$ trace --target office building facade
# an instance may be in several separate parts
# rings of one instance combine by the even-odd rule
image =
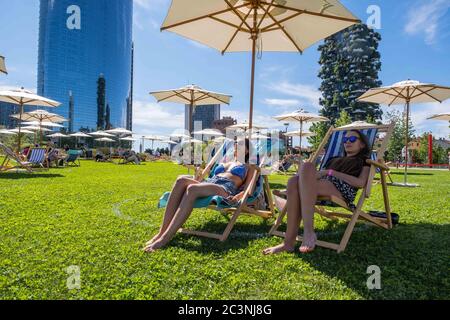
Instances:
[[[75,131],[85,128],[95,130],[110,127],[131,127],[132,95],[132,32],[133,0],[40,0],[38,69],[38,94],[53,99],[62,103],[61,107],[52,110],[70,121],[65,125]]]
[[[205,129],[211,129],[214,125],[214,121],[220,119],[220,113],[221,109],[219,104],[215,105],[209,105],[197,106],[194,108],[192,120],[192,128],[194,128],[194,131]],[[188,131],[189,123],[189,112],[190,106],[186,104],[185,109],[185,127]]]

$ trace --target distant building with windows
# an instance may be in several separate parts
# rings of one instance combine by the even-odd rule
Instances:
[[[195,131],[201,123],[201,129],[209,129],[213,128],[214,121],[220,119],[220,115],[221,109],[220,105],[210,105],[196,106],[194,109],[192,120],[193,119],[192,127]],[[185,127],[187,131],[189,127],[189,112],[190,106],[186,104],[185,109]]]
[[[19,106],[14,104],[4,103],[6,102],[0,102],[0,128],[12,129],[16,127],[18,121],[10,117],[13,115],[19,113]]]
[[[60,107],[50,110],[69,120],[65,125],[75,131],[86,128],[95,130],[108,127],[132,127],[132,58],[133,53],[132,38],[133,0],[40,0],[37,94],[62,102]]]
[[[223,133],[226,134],[226,128],[233,125],[237,124],[237,120],[231,117],[224,117],[221,119],[215,120],[213,123],[213,129],[219,130]]]

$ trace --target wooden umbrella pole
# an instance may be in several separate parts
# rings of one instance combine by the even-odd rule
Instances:
[[[193,127],[193,114],[194,96],[194,92],[195,91],[191,90],[191,99],[189,113],[189,123],[188,125],[189,135],[190,137],[193,130],[192,125]]]
[[[303,120],[300,120],[300,159],[302,159],[302,138],[303,124]]]
[[[21,144],[21,125],[22,121],[23,107],[23,103],[21,99],[20,108],[19,125],[18,143],[17,155],[18,154],[20,154]]]
[[[258,37],[257,22],[257,5],[255,5],[253,9],[254,9],[254,17],[253,22],[254,28],[252,31],[252,36],[251,34],[252,42],[252,56],[251,79],[250,102],[249,123],[249,138],[251,138],[252,131],[253,127],[253,115],[254,93],[255,75],[256,53],[256,42]]]

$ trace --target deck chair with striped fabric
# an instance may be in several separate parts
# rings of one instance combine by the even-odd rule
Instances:
[[[23,169],[30,173],[34,172],[33,171],[29,162],[23,161],[20,158],[20,157],[4,144],[0,143],[0,149],[4,154],[4,158],[0,166],[0,172],[5,172],[6,171]],[[11,162],[14,162],[16,165],[11,166]]]
[[[244,195],[241,201],[236,204],[229,204],[226,200],[219,196],[214,196],[197,199],[193,208],[207,208],[219,211],[225,215],[232,215],[230,220],[222,234],[213,233],[201,231],[184,229],[180,229],[181,233],[215,239],[222,241],[227,240],[238,218],[241,214],[254,215],[267,219],[273,217],[275,209],[267,177],[262,175],[260,165],[251,165],[255,169],[248,186],[244,191]],[[198,170],[195,176],[195,180],[202,181],[213,173],[215,166],[234,153],[234,141],[227,140],[217,151],[205,168]],[[166,207],[170,192],[166,192],[160,199],[158,206],[160,208]],[[261,197],[264,197],[265,208],[262,209],[256,205]]]
[[[33,167],[38,167],[44,169],[49,169],[49,163],[47,157],[47,149],[45,148],[32,148],[29,155],[28,159],[28,163]]]
[[[390,169],[381,161],[393,130],[394,123],[389,125],[374,125],[373,127],[337,129],[333,128],[329,130],[317,151],[308,161],[316,164],[320,154],[323,154],[322,150],[326,145],[325,152],[319,164],[319,169],[323,169],[326,164],[331,157],[343,156],[343,145],[342,140],[347,130],[357,129],[367,136],[371,147],[374,148],[376,138],[384,134],[382,142],[376,151],[376,155],[374,159],[366,160],[370,167],[370,171],[367,182],[361,192],[356,205],[348,206],[346,202],[337,197],[319,197],[314,211],[324,217],[335,220],[338,219],[345,219],[350,221],[339,244],[323,241],[317,241],[317,245],[323,247],[335,250],[339,253],[345,250],[357,221],[361,220],[386,229],[392,229],[392,220],[387,187],[385,172]],[[377,169],[381,170],[381,183],[386,214],[386,218],[376,218],[363,211],[364,200],[370,197],[373,179]],[[282,209],[275,223],[269,233],[273,235],[284,237],[284,232],[277,231],[287,211],[288,202],[286,205]],[[326,207],[338,207],[347,211],[345,213],[329,211]],[[302,241],[300,235],[297,240]]]

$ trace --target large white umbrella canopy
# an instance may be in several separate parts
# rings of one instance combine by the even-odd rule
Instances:
[[[371,123],[369,123],[365,121],[355,121],[355,122],[345,125],[338,127],[338,129],[354,128],[355,129],[362,129],[375,127],[378,125]]]
[[[18,105],[20,106],[20,113],[18,118],[22,123],[23,117],[22,119],[23,109],[25,105],[30,106],[53,107],[57,107],[61,104],[59,102],[46,98],[33,93],[23,88],[19,90],[0,90],[0,101]],[[18,152],[20,149],[21,141],[21,137],[19,133],[18,142]]]
[[[90,138],[91,136],[82,132],[78,132],[76,133],[68,135],[71,137],[75,137],[79,138],[82,137],[86,138]]]
[[[311,132],[303,131],[297,130],[299,131],[293,131],[285,133],[286,136],[297,137],[308,137],[315,136],[316,134]]]
[[[275,51],[296,52],[300,53],[317,42],[354,24],[359,22],[338,0],[316,1],[281,0],[181,0],[173,0],[169,11],[161,29],[170,31],[218,50],[223,54],[227,52],[235,52],[252,51],[251,87],[250,94],[250,113],[249,117],[250,129],[253,129],[253,103],[256,51]]]
[[[165,141],[161,141],[161,143],[172,145],[174,145],[179,144],[177,142],[169,140],[163,140]]]
[[[21,129],[29,130],[34,131],[49,132],[53,131],[51,130],[46,128],[42,128],[38,126],[24,126],[26,127],[21,127]]]
[[[189,126],[188,130],[191,134],[192,130],[192,122],[193,110],[196,106],[207,105],[221,104],[225,104],[229,105],[231,100],[232,96],[223,93],[219,93],[205,90],[200,87],[196,85],[189,85],[182,88],[151,92],[150,94],[156,98],[158,102],[171,102],[185,104],[190,106],[189,115]]]
[[[442,113],[444,114],[439,114],[431,116],[432,117],[426,118],[429,120],[435,120],[450,121],[450,113]]]
[[[109,137],[114,137],[114,135],[107,133],[103,131],[99,131],[90,133],[88,134],[92,136]]]
[[[23,125],[41,126],[46,127],[53,127],[60,128],[65,127],[62,125],[57,123],[45,121],[41,122],[37,121],[27,121],[20,123]]]
[[[35,132],[28,130],[24,130],[21,128],[17,128],[15,129],[9,130],[10,132],[15,133],[22,134],[20,133],[27,134],[35,134]]]
[[[277,116],[274,117],[276,120],[286,122],[294,122],[299,123],[299,133],[300,134],[296,135],[300,137],[300,151],[302,147],[302,139],[304,136],[302,133],[304,128],[304,124],[310,122],[320,122],[329,121],[329,119],[325,117],[315,114],[309,112],[303,109],[300,109],[296,111],[291,113],[290,113]]]
[[[5,64],[5,58],[2,56],[0,56],[0,72],[2,72],[6,74],[7,74],[7,72]]]
[[[405,104],[405,161],[404,184],[406,187],[407,183],[408,152],[409,136],[409,125],[410,103],[422,103],[437,102],[441,103],[450,97],[450,87],[442,86],[434,84],[428,84],[413,80],[406,80],[394,84],[390,86],[375,88],[369,90],[357,99],[358,101],[382,104],[390,106],[392,105]]]
[[[16,135],[17,133],[9,131],[10,130],[3,129],[1,131],[0,129],[0,134],[12,135]]]
[[[248,122],[245,122],[233,125],[232,125],[226,128],[227,129],[240,130],[238,129],[242,130],[246,131],[246,130],[250,129],[250,125]],[[253,124],[252,127],[252,129],[260,130],[265,129],[267,129],[267,127],[260,125]]]
[[[31,121],[46,122],[54,122],[56,123],[61,122],[65,122],[68,120],[57,114],[48,112],[49,111],[43,110],[34,110],[36,111],[31,111],[26,113],[20,114],[16,114],[11,116],[12,118],[19,119],[20,121],[33,122]]]
[[[203,130],[194,132],[194,135],[214,136],[224,136],[224,134],[218,130],[214,129],[205,129]]]
[[[126,137],[124,138],[120,138],[120,140],[125,141],[129,141],[134,142],[139,140],[139,139],[131,137]]]
[[[115,140],[105,137],[103,138],[95,139],[95,141],[106,142],[115,142]]]
[[[122,135],[129,135],[133,134],[133,132],[124,128],[118,128],[114,129],[105,131],[106,133]]]
[[[67,135],[60,133],[53,133],[55,134],[47,135],[47,137],[54,138],[64,138],[68,137]]]
[[[170,137],[175,138],[187,139],[191,139],[191,137],[185,134],[175,134],[177,133],[170,135]]]

